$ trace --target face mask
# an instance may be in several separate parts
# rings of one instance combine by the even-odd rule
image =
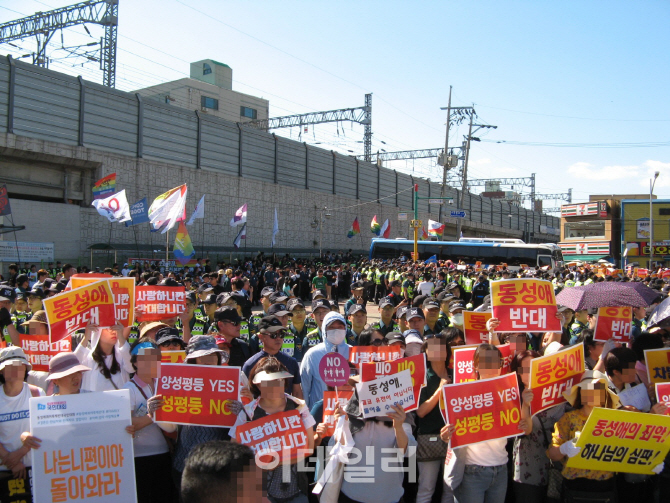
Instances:
[[[346,329],[330,329],[326,331],[326,340],[330,343],[336,346],[344,342],[346,335]]]
[[[451,318],[452,324],[455,325],[462,326],[464,322],[464,318],[462,313],[454,314]]]

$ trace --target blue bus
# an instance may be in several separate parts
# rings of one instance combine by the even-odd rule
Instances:
[[[505,263],[511,270],[516,270],[523,264],[531,267],[540,266],[558,267],[563,265],[563,258],[562,253],[558,245],[552,243],[542,244],[527,244],[520,240],[508,239],[463,238],[459,241],[418,241],[419,260],[425,260],[435,255],[438,260],[450,260],[456,263],[462,262],[473,266],[478,261],[485,265],[497,265]],[[373,239],[371,245],[369,259],[397,259],[403,257],[410,260],[414,247],[414,240],[398,239]]]

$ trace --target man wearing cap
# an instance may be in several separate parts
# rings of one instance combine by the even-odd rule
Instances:
[[[303,356],[300,360],[304,359],[304,356],[310,348],[319,344],[323,341],[323,334],[321,329],[323,320],[331,311],[331,303],[325,299],[318,299],[313,301],[312,302],[312,316],[317,326],[318,327],[309,332],[302,341],[302,350]]]
[[[16,294],[16,298],[14,302],[14,310],[12,313],[12,323],[22,335],[27,333],[27,327],[22,324],[29,320],[32,315],[32,312],[30,312],[28,304],[25,298],[24,294]],[[7,342],[11,342],[8,338],[8,333],[3,333]]]
[[[293,337],[295,347],[292,355],[298,363],[302,360],[303,353],[302,348],[302,344],[304,339],[311,330],[311,329],[306,322],[306,315],[307,315],[304,303],[299,298],[294,298],[288,300],[287,308],[291,315],[288,327],[290,333]],[[286,335],[285,339],[290,336]]]
[[[176,328],[182,330],[184,325],[188,324],[190,331],[190,337],[207,334],[209,327],[209,322],[198,315],[197,306],[197,297],[195,292],[187,292],[185,296],[185,312],[183,318],[180,316],[175,325]],[[184,342],[188,342],[186,338]]]
[[[394,331],[389,333],[385,336],[386,346],[392,347],[400,352],[400,358],[403,358],[405,355],[406,345],[405,338],[402,333],[398,331]]]
[[[450,318],[451,326],[463,331],[464,317],[462,313],[465,309],[466,305],[462,302],[452,302],[450,306]]]
[[[365,328],[367,324],[367,312],[364,306],[357,304],[353,304],[350,309],[347,318],[350,325],[349,331],[352,333],[352,345],[356,344],[361,333]]]
[[[415,330],[423,337],[424,332],[425,328],[425,316],[421,308],[416,307],[408,308],[405,315],[409,329]]]
[[[259,332],[253,337],[258,337],[261,349],[247,360],[242,368],[243,372],[249,377],[250,372],[258,361],[262,358],[269,356],[273,356],[283,364],[288,370],[292,376],[288,381],[288,387],[291,391],[290,394],[297,398],[302,398],[302,394],[299,365],[291,355],[289,355],[284,351],[285,337],[289,336],[290,332],[282,323],[277,316],[271,315],[263,318],[259,324]]]
[[[360,281],[351,285],[352,297],[349,299],[347,301],[344,308],[345,312],[345,316],[349,316],[349,311],[353,305],[357,304],[363,306],[365,309],[366,302],[363,296],[365,288],[364,282]]]
[[[575,344],[577,340],[583,329],[588,328],[588,322],[589,322],[587,309],[583,309],[575,311],[574,323],[570,327],[570,345]]]
[[[256,327],[262,318],[268,315],[267,311],[271,305],[270,296],[275,292],[275,288],[270,286],[265,286],[261,291],[261,296],[260,301],[263,308],[262,313],[258,313],[253,315],[249,318],[249,325],[250,335],[256,334]]]
[[[240,323],[242,319],[239,315],[236,308],[231,306],[227,306],[216,309],[214,318],[216,325],[218,336],[224,339],[229,346],[230,356],[228,363],[231,366],[235,366],[242,367],[251,355],[247,342],[240,340]]]
[[[305,400],[310,409],[318,401],[322,399],[325,391],[327,391],[327,386],[320,376],[319,367],[321,360],[327,353],[334,352],[340,353],[346,359],[348,359],[350,347],[346,342],[346,320],[338,313],[330,312],[322,319],[323,333],[323,341],[315,346],[310,348],[304,356],[301,364],[300,373],[302,384],[302,388]]]
[[[380,300],[378,309],[380,314],[380,320],[370,326],[371,329],[380,331],[384,335],[385,335],[393,331],[398,331],[399,329],[398,325],[393,319],[393,315],[395,311],[392,301],[387,297],[385,297]]]
[[[243,318],[243,306],[246,301],[242,293],[235,292],[228,292],[217,295],[217,303],[218,307],[229,306],[234,306],[242,319],[240,323],[240,339],[249,342],[250,340],[250,333],[249,322]]]
[[[407,279],[403,283],[402,288],[404,297],[408,305],[410,305],[415,295],[415,289],[414,274],[411,270],[407,274]]]
[[[439,333],[444,328],[439,320],[440,310],[440,305],[438,301],[431,297],[427,297],[422,304],[422,308],[424,312],[425,318],[424,336]]]
[[[14,346],[21,346],[20,337],[20,333],[12,322],[12,318],[10,312],[12,308],[12,304],[17,295],[15,290],[8,286],[0,286],[0,328],[2,330],[5,340],[9,339]]]
[[[273,304],[268,310],[268,316],[275,316],[285,328],[288,328],[288,324],[290,319],[290,314],[285,304]],[[251,337],[249,344],[251,353],[254,354],[258,353],[263,347],[262,342],[257,333]],[[284,340],[284,344],[282,347],[282,352],[292,357],[295,347],[293,337],[288,337]]]

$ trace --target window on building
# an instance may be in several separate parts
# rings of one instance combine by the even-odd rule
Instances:
[[[667,216],[670,215],[670,208],[659,208],[659,215],[663,216]]]
[[[201,105],[202,107],[209,108],[214,110],[218,110],[219,108],[219,103],[217,99],[209,97],[203,96],[201,98]]]
[[[212,73],[212,70],[210,65],[206,63],[203,63],[203,75],[207,75]]]
[[[596,238],[605,238],[605,221],[581,221],[579,222],[566,222],[564,230],[565,239]]]
[[[257,110],[248,107],[242,106],[241,107],[240,115],[243,117],[246,117],[254,120],[257,119]]]

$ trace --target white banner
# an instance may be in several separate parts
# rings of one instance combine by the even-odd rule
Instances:
[[[31,434],[42,441],[39,449],[31,449],[33,477],[33,502],[75,502],[80,501],[114,503],[136,502],[133,441],[131,436],[124,429],[131,424],[129,390],[125,390],[30,398],[30,416]]]
[[[393,412],[392,405],[402,405],[406,412],[416,409],[411,371],[407,369],[397,373],[386,376],[370,381],[357,384],[356,387],[359,397],[360,408],[364,418],[386,416],[389,412]]]
[[[17,256],[17,243],[14,241],[7,240],[5,241],[0,241],[0,261],[7,262],[54,262],[54,243],[18,242],[18,249],[19,253]]]

